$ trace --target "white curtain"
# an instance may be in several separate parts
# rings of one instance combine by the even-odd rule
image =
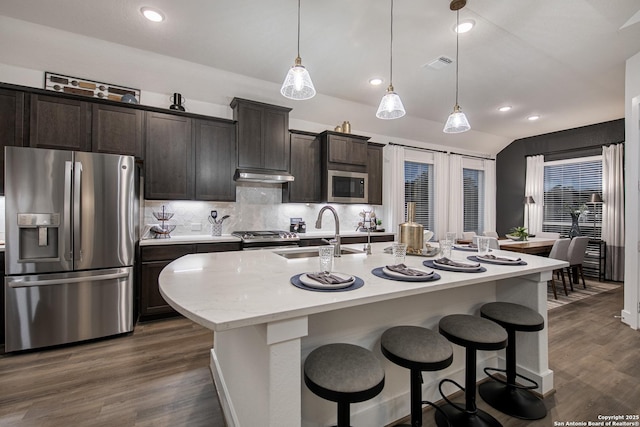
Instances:
[[[527,157],[525,185],[525,193],[523,199],[527,196],[532,196],[535,203],[524,206],[524,227],[529,227],[528,234],[536,234],[542,231],[544,203],[544,156],[541,155]]]
[[[624,280],[624,157],[624,144],[616,144],[603,148],[602,178],[603,192],[603,198],[602,239],[606,242],[607,248],[606,267],[605,278],[618,281]]]
[[[434,189],[435,193],[435,204],[434,217],[435,229],[434,231],[435,235],[434,239],[439,240],[444,239],[449,226],[448,203],[449,205],[449,155],[446,153],[436,152],[433,154],[434,160],[434,180],[436,184]]]
[[[405,151],[403,147],[389,144],[383,148],[383,175],[385,178],[383,182],[383,195],[384,215],[383,219],[386,230],[390,232],[397,232],[397,226],[405,221],[404,204],[405,204],[404,181],[404,171]]]
[[[495,161],[489,160],[484,160],[485,193],[484,198],[484,231],[496,231],[496,172]]]
[[[444,231],[456,232],[457,236],[461,237],[464,230],[464,211],[463,174],[462,155],[450,154],[449,159],[449,214],[448,229]]]

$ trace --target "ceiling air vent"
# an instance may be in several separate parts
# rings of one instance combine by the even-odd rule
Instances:
[[[453,59],[445,56],[440,56],[434,60],[424,65],[423,64],[423,68],[427,68],[431,69],[438,70],[442,69],[452,64],[454,61]]]

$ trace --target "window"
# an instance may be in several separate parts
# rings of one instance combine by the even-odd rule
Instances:
[[[474,232],[478,235],[482,235],[484,228],[484,171],[482,170],[463,168],[463,224],[465,232]]]
[[[579,224],[582,234],[599,239],[601,235],[602,204],[593,204],[589,203],[592,193],[602,194],[602,156],[596,156],[583,158],[546,162],[544,168],[544,198],[543,231],[559,232],[564,235],[568,234],[571,227],[571,219],[570,210],[577,211],[579,215]]]
[[[416,202],[416,222],[422,224],[427,230],[434,230],[434,221],[433,206],[435,201],[433,192],[434,184],[433,172],[434,168],[432,164],[414,161],[405,161],[404,165],[405,187],[405,213],[406,211],[406,202]]]

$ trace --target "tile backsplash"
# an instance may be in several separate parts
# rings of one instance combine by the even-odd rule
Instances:
[[[289,230],[290,218],[301,218],[307,223],[307,231],[333,231],[334,227],[333,216],[327,213],[323,214],[322,230],[315,230],[315,221],[319,211],[325,204],[282,203],[282,186],[269,184],[236,184],[236,202],[172,201],[145,200],[142,212],[141,232],[145,238],[150,224],[159,224],[153,215],[153,211],[161,211],[163,206],[174,215],[170,222],[177,226],[171,234],[175,236],[184,235],[202,235],[211,233],[208,220],[211,210],[217,210],[219,219],[225,215],[231,216],[223,222],[222,234],[227,234],[237,230]],[[377,215],[382,215],[382,206],[332,204],[339,216],[341,232],[355,231],[359,220],[359,212],[374,209]]]

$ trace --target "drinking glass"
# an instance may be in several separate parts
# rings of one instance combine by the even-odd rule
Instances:
[[[490,241],[488,237],[477,237],[477,245],[478,255],[480,256],[484,256],[488,254],[489,252],[489,245]]]
[[[441,254],[444,257],[450,258],[452,254],[452,250],[453,242],[454,241],[445,239],[446,240],[440,240],[440,244]]]
[[[445,239],[446,240],[451,241],[453,245],[456,241],[457,236],[456,232],[446,232]]]
[[[393,263],[393,265],[403,264],[405,261],[406,252],[407,248],[407,244],[394,242],[392,245]]]
[[[320,246],[318,249],[320,268],[320,272],[328,272],[328,273],[332,271],[334,252],[334,245],[328,245],[326,246]]]

